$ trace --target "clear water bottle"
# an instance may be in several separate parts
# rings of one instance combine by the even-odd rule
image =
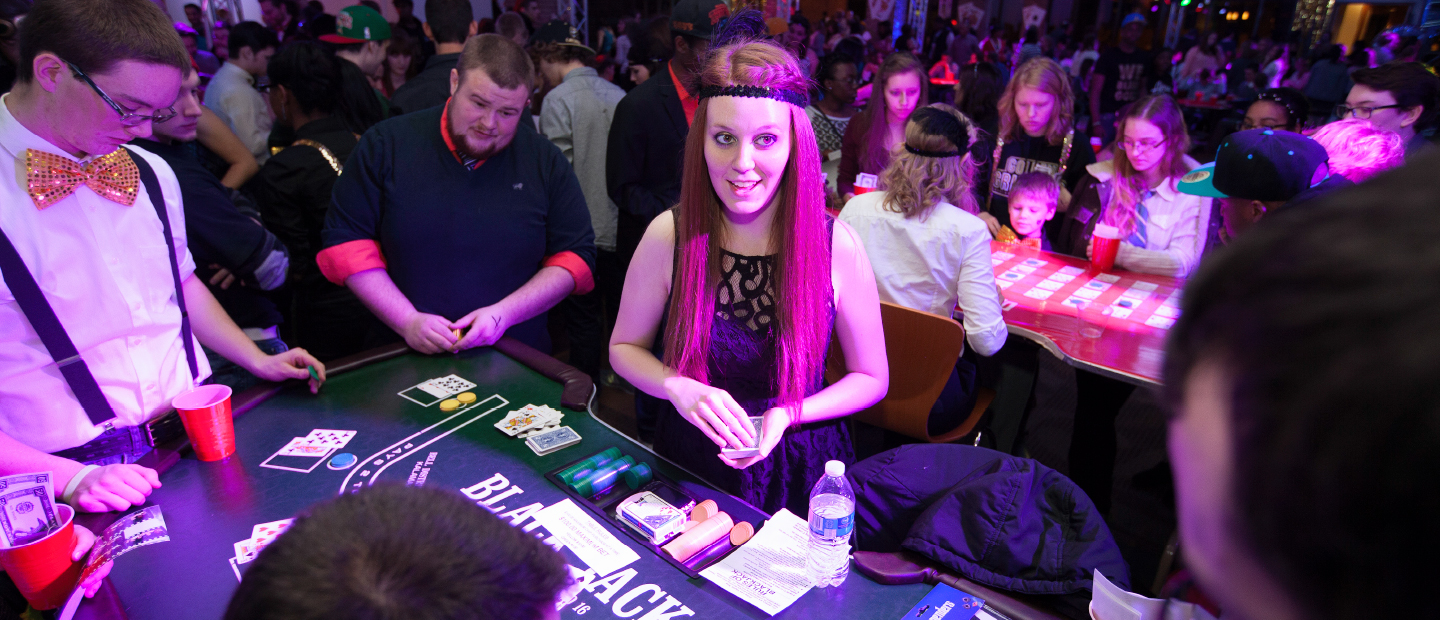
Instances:
[[[826,463],[825,476],[815,484],[810,495],[809,514],[810,541],[807,559],[807,573],[812,583],[818,587],[839,586],[848,577],[851,535],[854,527],[855,495],[844,475],[845,467],[843,462],[833,460]]]

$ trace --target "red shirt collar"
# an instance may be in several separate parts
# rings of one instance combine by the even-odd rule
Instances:
[[[448,111],[452,97],[448,98],[442,113],[440,130],[445,144],[447,148],[459,163],[466,166],[469,170],[474,170],[484,163],[485,160],[479,160],[463,156],[454,143],[449,129],[448,118]]]

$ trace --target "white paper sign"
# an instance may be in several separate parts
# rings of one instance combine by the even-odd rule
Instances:
[[[701,572],[701,576],[770,615],[778,613],[792,604],[812,587],[806,572],[806,556],[809,544],[809,531],[807,521],[782,508],[746,543],[720,561]]]
[[[1174,600],[1167,602],[1163,600],[1150,598],[1126,591],[1116,586],[1097,570],[1095,570],[1090,610],[1093,617],[1099,620],[1214,620],[1213,616],[1197,605]]]
[[[534,519],[544,527],[601,577],[639,560],[639,555],[611,534],[569,498],[535,513]]]

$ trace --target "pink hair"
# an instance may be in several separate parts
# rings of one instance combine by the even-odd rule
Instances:
[[[824,190],[816,139],[808,117],[800,107],[775,101],[788,108],[792,123],[791,150],[783,179],[770,208],[778,209],[771,225],[769,245],[776,250],[772,282],[776,311],[776,341],[777,375],[774,380],[779,405],[789,408],[793,420],[800,417],[803,400],[823,368],[830,329],[829,306],[832,295],[830,242],[827,237]],[[720,284],[721,242],[725,225],[723,207],[711,183],[705,153],[709,99],[702,99],[690,128],[685,149],[680,202],[676,211],[678,256],[674,286],[668,310],[669,326],[665,335],[665,363],[687,377],[707,383],[717,288]],[[810,84],[793,55],[769,41],[738,42],[712,51],[698,75],[699,86],[762,86],[806,93]]]
[[[1404,142],[1397,133],[1376,126],[1365,120],[1347,119],[1328,124],[1318,129],[1312,137],[1325,148],[1329,156],[1329,168],[1332,173],[1338,173],[1354,183],[1359,183],[1389,169],[1398,167],[1404,163]]]

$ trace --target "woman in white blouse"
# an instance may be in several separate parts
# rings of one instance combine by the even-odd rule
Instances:
[[[979,210],[972,191],[974,166],[968,153],[976,134],[973,124],[951,105],[937,104],[915,110],[907,121],[904,142],[898,145],[880,179],[881,189],[851,198],[838,218],[855,229],[872,261],[881,301],[948,317],[957,306],[963,310],[967,344],[976,355],[991,356],[1003,346],[1007,334],[990,257],[990,235],[984,222],[975,215]],[[970,411],[974,390],[974,364],[962,358],[931,414],[928,428],[933,435],[955,428]]]

